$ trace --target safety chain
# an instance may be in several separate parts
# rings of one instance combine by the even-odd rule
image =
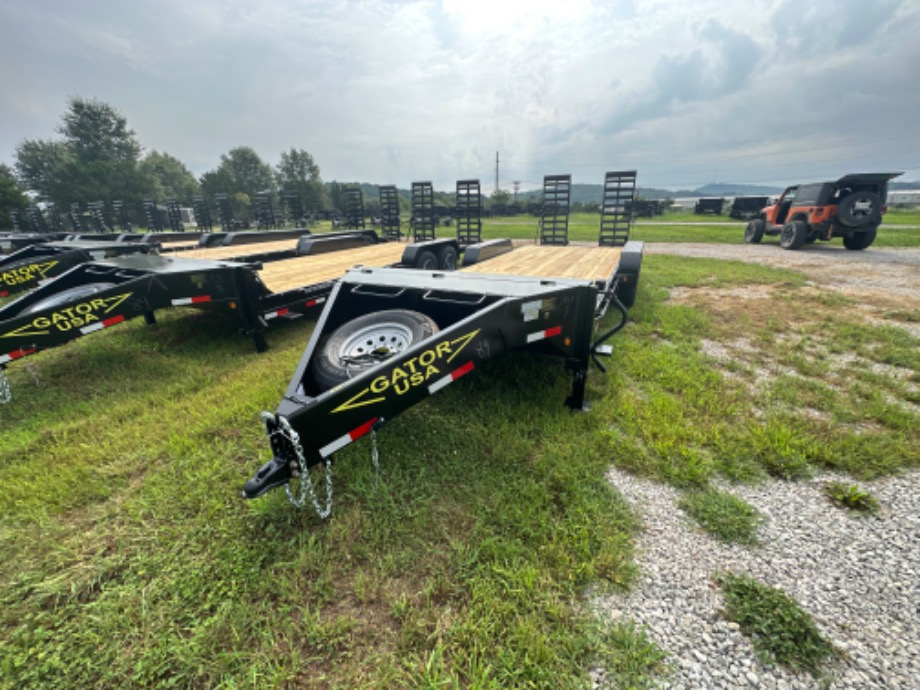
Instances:
[[[300,482],[300,489],[296,497],[290,487],[290,483],[285,484],[285,489],[288,499],[295,507],[300,508],[304,506],[307,498],[309,498],[319,518],[325,520],[331,514],[333,499],[333,488],[331,466],[331,460],[326,459],[325,466],[326,502],[324,509],[320,505],[306,463],[303,449],[300,443],[299,435],[291,426],[289,422],[285,417],[278,414],[277,418],[281,433],[285,435],[295,450],[297,459]]]
[[[371,459],[375,474],[374,489],[375,493],[379,487],[380,474],[379,455],[377,446],[376,431],[372,430],[370,435],[372,444]]]
[[[0,404],[9,404],[12,400],[12,390],[4,369],[0,367]]]

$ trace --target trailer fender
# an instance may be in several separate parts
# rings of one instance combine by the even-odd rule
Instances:
[[[512,243],[510,239],[496,239],[467,246],[464,252],[463,261],[463,267],[468,267],[506,253],[512,251],[513,247]]]
[[[617,272],[616,297],[625,307],[632,307],[635,302],[640,274],[644,248],[644,242],[629,241],[623,248]]]
[[[420,268],[426,270],[435,270],[442,267],[438,264],[439,253],[443,252],[445,247],[452,247],[455,253],[459,256],[459,244],[456,239],[445,238],[412,243],[408,245],[403,252],[400,265],[408,267]]]

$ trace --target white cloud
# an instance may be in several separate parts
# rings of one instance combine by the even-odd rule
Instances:
[[[636,166],[645,184],[697,184],[718,176],[739,181],[781,181],[797,175],[830,175],[854,169],[917,165],[920,137],[912,121],[919,102],[913,73],[919,61],[920,10],[908,0],[871,3],[821,0],[804,4],[787,0],[674,2],[670,0],[464,1],[381,0],[229,2],[225,0],[81,3],[0,1],[0,19],[7,28],[0,52],[1,160],[9,160],[22,138],[51,138],[69,95],[96,96],[123,111],[144,145],[177,156],[199,174],[217,165],[221,154],[238,145],[250,145],[272,164],[291,145],[309,150],[327,179],[404,184],[430,178],[439,188],[452,188],[454,180],[473,176],[492,182],[495,150],[502,152],[503,179],[540,180],[545,173],[572,172],[579,181],[599,181],[605,169]]]

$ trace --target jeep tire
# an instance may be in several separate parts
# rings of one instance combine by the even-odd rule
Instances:
[[[863,250],[867,248],[873,243],[876,238],[877,232],[877,228],[874,227],[868,230],[860,232],[855,232],[849,235],[843,237],[844,246],[849,250]]]
[[[805,243],[808,233],[807,225],[802,221],[796,219],[785,224],[782,229],[780,239],[780,244],[782,248],[789,250],[795,250],[800,248]]]
[[[861,228],[871,224],[880,222],[881,218],[880,197],[871,191],[859,191],[851,194],[842,199],[837,209],[837,216],[840,223],[851,228]]]
[[[745,229],[745,242],[755,244],[760,243],[763,237],[765,228],[765,223],[763,219],[756,218],[758,219],[753,219],[748,222]]]

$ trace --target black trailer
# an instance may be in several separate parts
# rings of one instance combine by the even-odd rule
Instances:
[[[257,351],[268,349],[264,334],[272,318],[296,318],[312,312],[325,301],[335,282],[352,266],[430,266],[429,257],[436,256],[448,245],[456,251],[456,240],[444,239],[422,244],[405,245],[386,242],[361,242],[352,249],[343,233],[324,240],[318,237],[302,238],[297,247],[302,256],[263,265],[257,262],[227,261],[155,255],[136,255],[83,263],[0,309],[0,369],[10,362],[143,315],[147,323],[155,323],[155,311],[179,305],[224,313],[238,319],[242,331],[253,338]]]
[[[768,205],[769,197],[765,196],[738,196],[733,199],[729,212],[729,216],[736,219],[749,220],[758,216],[759,213]]]
[[[724,202],[724,198],[701,198],[696,201],[694,208],[694,213],[700,215],[721,215],[723,210]]]
[[[603,343],[626,323],[626,308],[634,303],[643,249],[642,243],[630,242],[625,247],[531,245],[512,249],[508,240],[495,240],[467,248],[462,269],[456,272],[407,271],[397,268],[354,268],[335,285],[284,396],[274,413],[264,412],[262,417],[273,455],[244,485],[242,496],[252,499],[283,485],[294,505],[302,505],[309,496],[321,517],[327,516],[332,504],[318,505],[308,470],[324,462],[329,483],[332,455],[350,443],[376,430],[398,414],[478,369],[483,362],[520,348],[561,358],[572,377],[572,390],[565,403],[572,409],[583,409],[589,361],[609,352]],[[622,315],[621,322],[604,334],[595,334],[596,321],[612,303]],[[290,483],[295,476],[301,479],[296,497]]]
[[[151,253],[157,251],[158,245],[151,244],[110,241],[77,240],[44,243],[29,246],[5,256],[0,256],[0,298],[26,291],[33,288],[41,282],[52,279],[79,264],[89,261],[136,253]]]

